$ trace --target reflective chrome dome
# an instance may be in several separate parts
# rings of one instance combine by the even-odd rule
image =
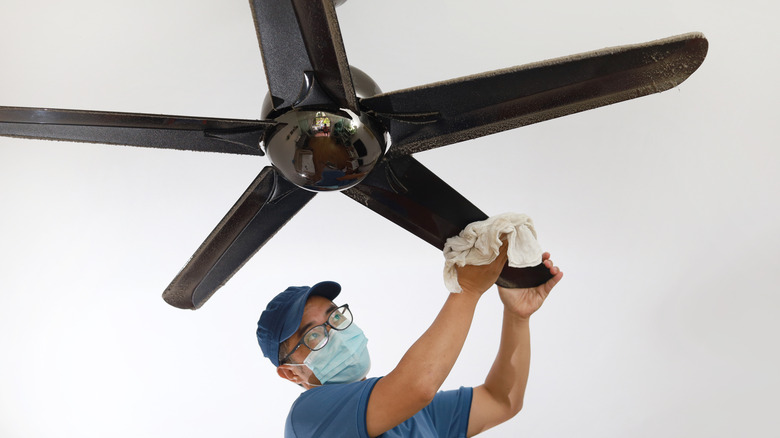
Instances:
[[[383,130],[375,128],[369,119],[359,117],[350,111],[341,110],[337,113],[311,110],[292,110],[275,119],[280,124],[265,143],[266,152],[273,165],[291,182],[310,191],[327,191],[342,190],[358,184],[370,171],[385,151],[386,143]]]

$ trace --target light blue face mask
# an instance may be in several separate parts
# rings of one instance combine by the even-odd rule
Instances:
[[[328,343],[322,349],[311,352],[303,362],[314,374],[322,384],[331,383],[347,383],[356,382],[365,378],[370,368],[370,359],[367,348],[367,339],[361,329],[353,323],[347,329],[340,331],[331,329],[328,334],[329,338]]]

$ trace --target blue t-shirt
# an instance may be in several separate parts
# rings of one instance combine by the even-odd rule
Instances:
[[[304,392],[293,404],[286,420],[285,438],[369,438],[366,427],[366,415],[368,400],[372,390],[379,378],[372,378],[363,381],[346,384],[332,384],[310,389]],[[431,403],[406,421],[381,435],[382,438],[418,437],[423,438],[466,438],[472,395],[472,388],[462,387],[458,390],[439,392]]]

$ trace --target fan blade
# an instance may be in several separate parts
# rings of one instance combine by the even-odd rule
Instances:
[[[161,115],[37,108],[0,107],[0,136],[137,146],[159,148],[255,155],[263,155],[259,143],[265,130],[277,123],[269,121],[233,120]]]
[[[197,309],[206,301],[223,285],[283,226],[313,197],[315,193],[301,189],[286,180],[270,166],[263,169],[237,202],[197,250],[192,257],[163,293],[164,300],[173,306],[185,309]]]
[[[691,33],[643,44],[605,49],[588,53],[387,93],[361,100],[362,107],[380,118],[389,130],[394,145],[388,152],[390,157],[414,153],[498,132],[667,90],[680,84],[700,66],[706,56],[708,43],[701,33]]]
[[[456,235],[469,224],[475,221],[485,220],[489,217],[411,156],[400,156],[390,160],[382,160],[376,167],[360,184],[345,191],[343,193],[441,250],[448,238]],[[507,287],[532,287],[543,283],[551,277],[549,271],[541,264],[535,267],[523,268],[504,268],[497,284]]]
[[[318,105],[332,105],[358,112],[358,106],[333,2],[332,0],[252,0],[251,4],[274,110],[281,110],[295,106]]]

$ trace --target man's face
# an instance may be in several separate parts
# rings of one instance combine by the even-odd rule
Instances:
[[[330,313],[337,307],[332,301],[320,296],[311,296],[307,301],[298,330],[284,343],[288,351],[296,346],[306,332],[311,328],[326,322]],[[310,384],[319,385],[319,381],[307,367],[281,365],[280,367],[290,371],[305,382]],[[301,364],[312,351],[302,344],[287,360],[296,364]],[[288,376],[283,375],[282,377],[290,379]]]

